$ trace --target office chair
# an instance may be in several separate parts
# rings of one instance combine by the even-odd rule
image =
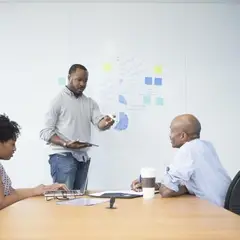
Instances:
[[[240,171],[239,171],[234,178],[231,183],[228,189],[225,200],[224,208],[230,211],[239,215],[240,215]]]

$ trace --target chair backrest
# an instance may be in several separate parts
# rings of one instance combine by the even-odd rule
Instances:
[[[240,215],[240,171],[239,171],[234,178],[231,183],[229,187],[226,195],[224,208],[239,215]]]

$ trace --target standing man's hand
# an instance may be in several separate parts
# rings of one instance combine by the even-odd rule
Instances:
[[[110,128],[114,123],[115,122],[114,118],[117,116],[113,115],[112,116],[114,117],[111,117],[107,115],[99,122],[98,127],[100,128],[98,129],[105,130],[106,130]]]

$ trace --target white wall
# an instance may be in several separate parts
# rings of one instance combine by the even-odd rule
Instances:
[[[57,77],[66,76],[70,64],[78,62],[84,64],[90,69],[90,78],[87,93],[97,100],[105,113],[124,111],[129,115],[130,124],[126,131],[119,132],[114,130],[104,133],[93,132],[93,142],[100,143],[100,148],[92,150],[91,155],[93,160],[90,175],[90,188],[96,189],[111,188],[126,188],[142,166],[149,165],[156,167],[160,177],[166,164],[172,159],[174,152],[169,143],[168,134],[170,121],[177,114],[188,112],[196,114],[201,121],[203,129],[202,137],[213,142],[217,149],[224,165],[232,177],[240,167],[237,148],[239,131],[237,126],[239,118],[237,103],[239,98],[237,94],[239,84],[237,77],[239,72],[240,54],[239,50],[240,34],[240,5],[208,4],[156,4],[81,3],[37,3],[0,3],[0,84],[1,88],[0,101],[0,109],[22,125],[22,135],[18,143],[18,151],[10,162],[4,164],[16,187],[30,186],[51,181],[47,159],[47,150],[39,136],[45,112],[50,100],[61,88],[57,83]],[[164,97],[164,106],[146,106],[134,111],[131,106],[121,106],[116,99],[120,91],[130,102],[139,102],[140,95],[149,92]],[[154,76],[153,67],[159,63],[163,66],[163,85],[159,90],[149,89],[141,82],[146,75]],[[104,62],[110,62],[113,66],[113,70],[107,73],[102,70]],[[119,78],[124,78],[124,85],[119,86]],[[123,67],[128,70],[124,72],[120,71]],[[115,59],[120,58],[120,63]]]
[[[239,83],[240,67],[240,7],[226,6],[217,6],[207,9],[203,6],[188,7],[192,10],[187,12],[186,18],[195,20],[186,22],[187,33],[186,33],[187,77],[186,91],[187,95],[187,111],[197,114],[201,120],[203,127],[203,137],[212,141],[217,149],[222,161],[224,165],[232,176],[240,169],[240,164],[238,158],[238,142],[240,117],[238,104],[239,100],[239,96],[240,82]]]

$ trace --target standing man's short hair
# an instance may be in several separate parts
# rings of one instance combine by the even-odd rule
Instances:
[[[69,75],[75,72],[76,72],[77,69],[81,69],[85,71],[88,71],[86,67],[80,64],[74,64],[70,67],[69,71]]]

